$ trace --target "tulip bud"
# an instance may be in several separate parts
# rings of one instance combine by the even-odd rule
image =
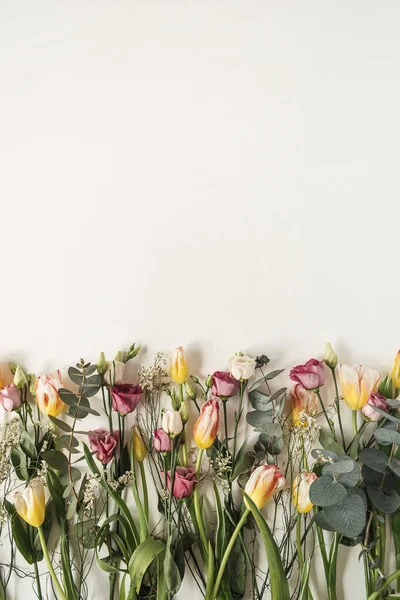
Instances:
[[[106,358],[104,352],[101,352],[96,366],[97,366],[97,370],[100,375],[104,375],[105,371],[106,373],[107,363]]]
[[[317,479],[317,475],[312,472],[301,472],[294,480],[292,486],[292,495],[295,508],[299,513],[304,514],[309,512],[313,506],[310,500],[309,496],[309,492],[311,484]]]
[[[325,350],[324,361],[327,366],[332,369],[332,370],[336,368],[338,362],[338,358],[330,343],[326,343],[325,346]]]
[[[190,413],[190,405],[188,401],[186,399],[181,405],[180,410],[180,414],[184,425],[188,422]]]
[[[170,375],[174,382],[178,384],[182,384],[186,381],[188,374],[186,361],[182,347],[178,347],[174,352],[172,358],[170,368]]]
[[[17,367],[16,363],[10,362],[9,361],[8,366],[12,374],[14,375],[16,371]]]
[[[147,455],[147,448],[144,442],[142,433],[138,425],[134,425],[132,428],[132,435],[133,451],[134,457],[137,462],[142,463]]]
[[[15,372],[13,382],[15,386],[19,389],[23,389],[28,382],[27,378],[22,368],[18,365]]]
[[[200,414],[194,426],[193,433],[193,438],[197,446],[201,449],[208,449],[214,442],[218,433],[220,414],[219,416],[220,406],[219,402],[215,397],[202,404]]]
[[[23,492],[15,492],[14,497],[14,505],[17,512],[23,520],[33,527],[39,527],[43,524],[45,517],[45,499],[44,486],[40,479],[35,479],[27,486]]]
[[[391,373],[391,377],[393,385],[396,388],[400,388],[400,350],[399,350],[395,358],[393,368]]]
[[[169,438],[174,438],[182,432],[183,428],[183,424],[181,416],[179,411],[173,410],[168,410],[163,413],[162,419],[162,423],[161,421],[162,429],[171,437]]]
[[[188,397],[192,400],[196,400],[197,396],[197,389],[188,381],[186,381],[185,384],[185,390]]]
[[[285,479],[276,465],[261,465],[254,470],[249,479],[245,487],[245,492],[260,510],[275,493],[284,487],[285,483]],[[248,504],[245,499],[246,506]]]
[[[35,396],[36,390],[36,375],[34,374],[30,374],[30,379],[29,390],[32,396]]]

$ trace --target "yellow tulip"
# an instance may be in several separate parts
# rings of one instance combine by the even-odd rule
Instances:
[[[140,463],[144,461],[148,453],[147,448],[144,442],[142,433],[138,425],[134,425],[132,428],[133,450],[135,460]]]
[[[186,361],[182,347],[178,347],[174,352],[172,358],[170,368],[170,375],[174,382],[178,384],[183,384],[186,380],[188,376],[188,373]]]
[[[400,350],[399,350],[395,358],[393,368],[391,374],[392,383],[395,388],[400,388]]]
[[[310,500],[309,495],[310,486],[317,478],[316,474],[311,472],[301,472],[294,480],[292,486],[292,494],[293,500],[296,510],[300,513],[304,514],[309,512],[313,506]]]
[[[14,496],[14,505],[17,512],[28,524],[35,527],[39,527],[43,524],[45,517],[45,499],[44,486],[41,480],[37,479],[31,482],[25,489],[23,493],[17,491]]]
[[[339,365],[339,372],[343,397],[347,405],[354,411],[361,409],[368,401],[369,394],[377,389],[379,381],[379,373],[375,370],[367,368],[361,365]]]
[[[292,409],[291,414],[292,422],[295,427],[306,427],[307,424],[306,419],[302,418],[302,414],[314,417],[318,410],[318,399],[314,391],[306,390],[301,384],[296,384],[291,391]]]
[[[36,379],[35,393],[37,405],[42,413],[51,416],[56,417],[63,412],[66,406],[59,396],[58,391],[62,386],[61,377],[59,370],[49,376],[41,376]]]
[[[245,492],[258,508],[260,509],[271,499],[274,494],[284,487],[285,483],[285,479],[276,465],[261,465],[254,470],[249,479],[245,487]],[[245,501],[246,506],[249,504]]]

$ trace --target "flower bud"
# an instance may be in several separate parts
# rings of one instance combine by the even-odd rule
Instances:
[[[211,387],[213,383],[213,379],[211,374],[209,374],[205,382],[206,387],[209,388]]]
[[[178,384],[182,384],[186,381],[188,374],[187,366],[186,361],[182,347],[178,347],[174,352],[171,360],[170,371],[170,375],[173,381]]]
[[[114,360],[115,361],[124,363],[125,361],[125,353],[121,350],[119,350],[116,354]]]
[[[187,399],[181,405],[180,409],[180,413],[182,421],[184,425],[188,422],[190,413],[190,405]]]
[[[325,344],[325,348],[324,361],[327,366],[332,369],[335,369],[338,363],[338,358],[330,343],[329,342]]]
[[[220,410],[220,403],[215,397],[202,404],[200,414],[194,426],[193,433],[193,438],[197,446],[201,449],[208,449],[214,442],[218,433],[220,416],[219,414]]]
[[[142,463],[147,455],[147,448],[144,442],[142,432],[138,425],[134,425],[132,428],[132,435],[133,451],[134,457],[137,462]]]
[[[13,382],[15,386],[19,389],[23,389],[28,382],[27,378],[22,368],[18,365],[15,372]]]
[[[14,497],[14,505],[16,510],[20,517],[33,527],[39,527],[43,524],[45,517],[45,500],[44,485],[40,479],[35,479],[27,486],[23,492],[15,492]]]
[[[162,429],[157,429],[159,430],[154,431],[153,444],[153,449],[164,454],[171,451],[171,440],[168,434]]]
[[[368,401],[362,408],[362,412],[364,416],[365,421],[370,422],[378,422],[383,419],[383,415],[374,408],[378,408],[388,414],[390,408],[386,400],[386,398],[379,393],[375,392],[371,392],[369,396]]]
[[[16,371],[17,367],[16,363],[10,362],[9,361],[8,366],[12,374],[14,375]]]
[[[196,384],[199,384],[200,382],[199,378],[197,376],[191,375],[191,377],[192,381]]]
[[[97,370],[100,375],[104,375],[106,371],[107,365],[107,363],[106,358],[104,352],[101,352],[96,366],[97,366]]]
[[[313,482],[317,479],[317,475],[312,472],[301,472],[294,480],[292,486],[292,495],[293,501],[295,508],[299,513],[304,514],[309,512],[313,506],[310,500],[309,495],[310,487]]]
[[[132,344],[129,349],[127,355],[127,360],[130,360],[136,357],[138,354],[141,348],[140,346],[136,347],[135,348],[135,344]]]
[[[189,381],[186,381],[185,384],[185,390],[188,397],[192,400],[196,400],[197,396],[197,391],[196,387],[192,385]]]
[[[162,429],[171,437],[169,438],[174,438],[182,432],[183,428],[183,424],[181,416],[179,411],[172,410],[168,410],[163,413],[162,419]]]
[[[392,383],[395,388],[400,388],[400,350],[399,350],[395,358],[393,368],[391,374]]]
[[[245,487],[245,492],[258,508],[261,509],[275,493],[284,487],[285,483],[285,479],[276,465],[261,465],[253,471]],[[245,499],[246,506],[248,504]]]

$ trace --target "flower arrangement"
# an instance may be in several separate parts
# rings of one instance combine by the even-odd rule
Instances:
[[[12,383],[0,385],[1,425],[0,457],[2,560],[0,583],[2,598],[7,599],[10,580],[22,573],[31,577],[37,598],[55,597],[61,600],[91,599],[87,576],[94,568],[104,573],[109,585],[104,598],[170,600],[178,594],[184,578],[189,577],[204,600],[265,599],[337,600],[338,555],[357,545],[365,574],[365,600],[400,597],[400,534],[400,397],[400,350],[388,376],[362,365],[342,365],[328,343],[323,361],[314,358],[290,370],[291,389],[274,385],[283,370],[270,370],[268,356],[248,357],[239,352],[230,358],[228,371],[217,370],[203,380],[191,373],[182,348],[175,349],[168,366],[166,356],[157,353],[153,365],[138,368],[136,382],[127,381],[126,363],[137,358],[140,348],[134,344],[109,362],[102,352],[96,365],[82,360],[66,371],[36,376],[11,363]],[[323,598],[314,588],[312,562],[320,560],[325,580]],[[345,412],[352,415],[352,431],[346,427]],[[95,428],[84,428],[88,415]],[[259,567],[262,560],[268,564],[266,572]]]

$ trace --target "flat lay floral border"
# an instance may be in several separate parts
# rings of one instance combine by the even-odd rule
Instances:
[[[251,357],[238,352],[230,358],[227,371],[217,370],[202,380],[192,372],[181,347],[169,358],[159,352],[151,365],[137,367],[137,382],[127,381],[127,362],[136,361],[140,348],[134,344],[125,352],[119,351],[112,361],[102,353],[95,365],[82,359],[66,371],[36,376],[12,362],[0,385],[1,422],[0,461],[1,498],[0,506],[2,546],[1,550],[0,595],[11,600],[10,585],[18,577],[31,577],[34,597],[73,600],[92,598],[86,578],[97,569],[106,573],[109,600],[149,599],[171,600],[178,592],[185,577],[189,577],[205,600],[237,600],[241,598],[284,600],[321,600],[315,586],[313,564],[318,560],[324,575],[324,599],[337,600],[338,555],[357,545],[359,549],[360,571],[364,571],[366,600],[400,597],[400,530],[400,434],[399,430],[400,350],[386,375],[362,365],[342,365],[330,344],[326,344],[324,360],[312,358],[290,370],[291,390],[274,384],[284,370],[270,369],[268,356]],[[100,425],[92,429],[84,428],[87,416]],[[352,416],[351,434],[344,425],[347,414]],[[268,568],[260,569],[262,559]]]

